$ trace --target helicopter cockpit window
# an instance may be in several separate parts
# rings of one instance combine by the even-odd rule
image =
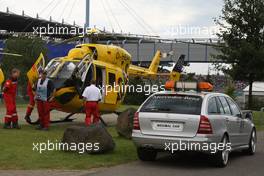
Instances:
[[[65,62],[58,73],[56,77],[60,79],[67,79],[71,78],[74,71],[76,67],[76,63],[72,62]]]
[[[52,60],[48,63],[48,64],[45,69],[47,72],[48,77],[52,76],[53,74],[57,69],[60,64],[60,62],[58,60],[54,59]]]

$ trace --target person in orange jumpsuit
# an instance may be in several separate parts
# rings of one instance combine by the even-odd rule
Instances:
[[[16,107],[16,103],[17,85],[17,81],[20,75],[20,71],[19,70],[14,68],[14,69],[11,70],[11,75],[9,79],[4,83],[3,92],[3,96],[6,108],[6,114],[4,120],[4,128],[7,129],[12,129],[10,128],[18,129],[20,128],[18,124],[18,117]]]

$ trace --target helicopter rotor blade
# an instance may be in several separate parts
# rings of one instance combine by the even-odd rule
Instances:
[[[18,57],[22,57],[23,55],[12,53],[10,53],[0,52],[0,55],[5,55]]]

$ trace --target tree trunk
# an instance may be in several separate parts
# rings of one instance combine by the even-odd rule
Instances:
[[[252,95],[253,85],[253,81],[250,81],[249,84],[249,89],[248,102],[248,109],[252,109],[253,98]]]

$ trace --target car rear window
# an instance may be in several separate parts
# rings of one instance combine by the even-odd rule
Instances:
[[[156,95],[147,100],[143,105],[140,111],[143,112],[158,112],[183,114],[200,115],[201,111],[202,101],[203,101],[202,97],[198,96],[182,95],[177,95]]]

